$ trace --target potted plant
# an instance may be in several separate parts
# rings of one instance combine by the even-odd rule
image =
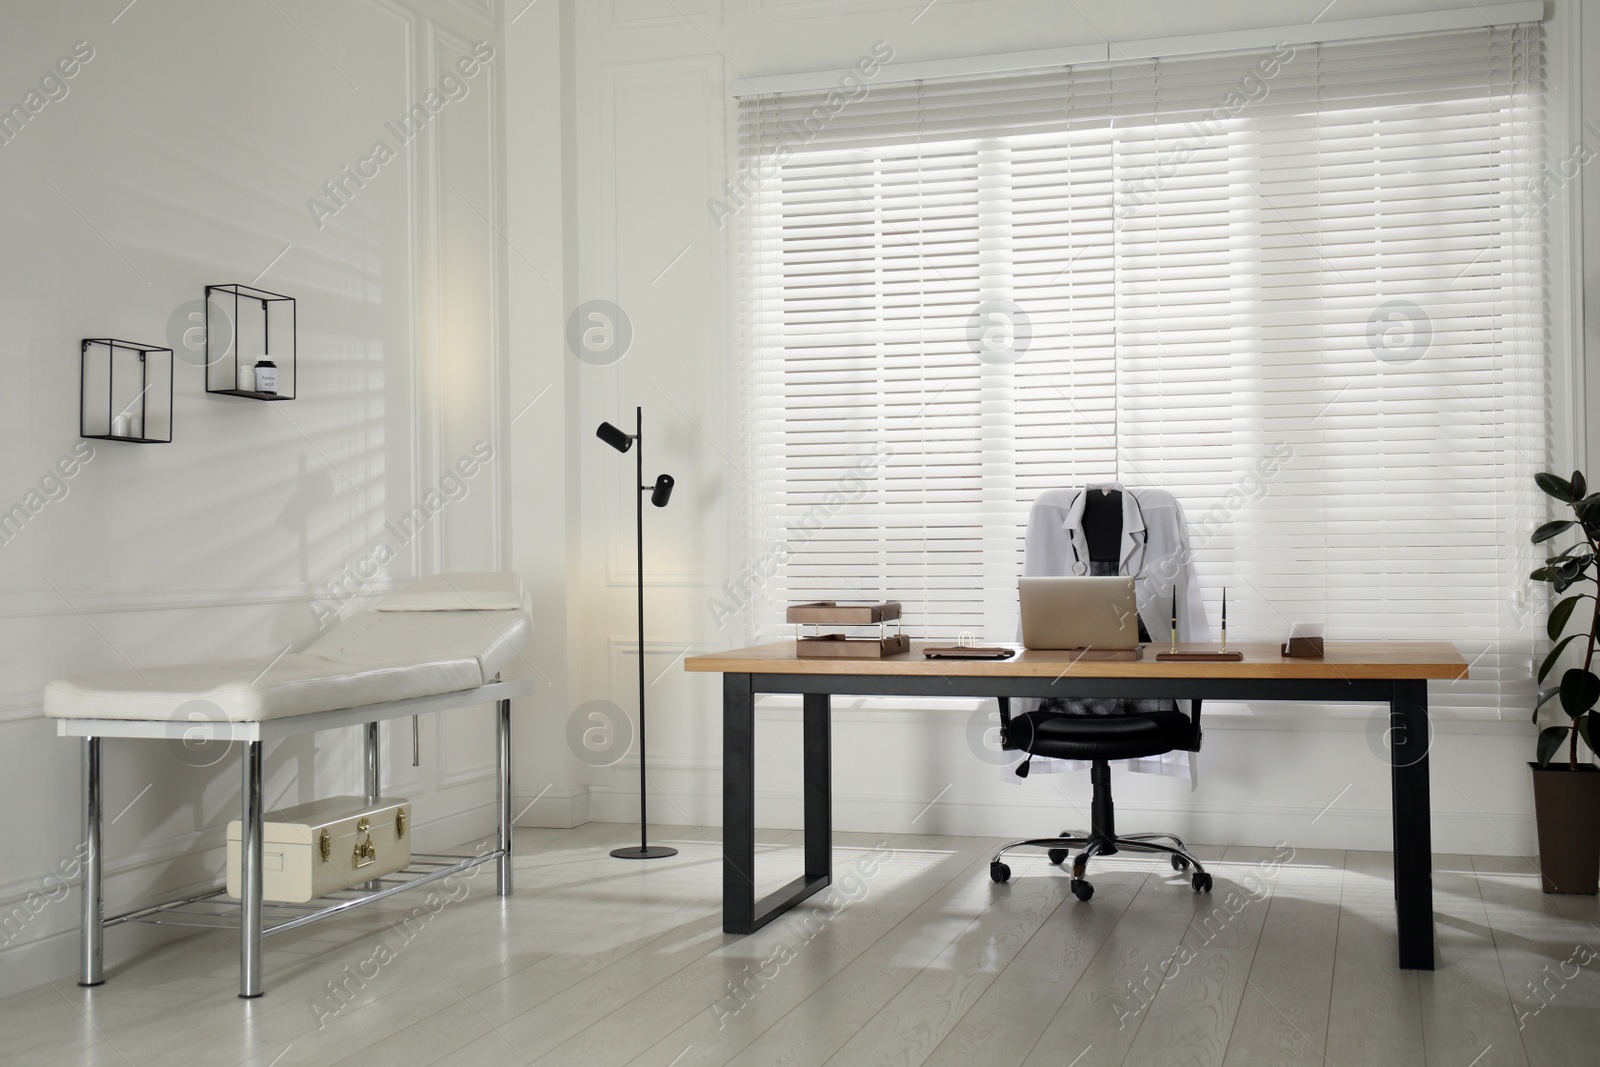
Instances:
[[[1582,641],[1583,665],[1565,670],[1558,685],[1539,690],[1532,720],[1537,726],[1541,707],[1555,698],[1570,722],[1541,729],[1532,768],[1541,871],[1545,893],[1596,894],[1600,879],[1600,769],[1587,759],[1579,762],[1579,738],[1594,752],[1600,740],[1600,675],[1595,674],[1595,653],[1600,631],[1600,581],[1593,572],[1600,549],[1600,493],[1589,495],[1583,473],[1575,471],[1570,480],[1542,472],[1534,477],[1541,490],[1565,504],[1574,516],[1542,523],[1533,534],[1533,543],[1543,543],[1571,530],[1580,534],[1580,541],[1549,559],[1530,577],[1551,584],[1559,599],[1550,610],[1547,633],[1555,644],[1540,666],[1537,683],[1542,685],[1569,644]],[[1581,629],[1563,636],[1575,616]],[[1567,758],[1552,765],[1552,758],[1565,747]]]

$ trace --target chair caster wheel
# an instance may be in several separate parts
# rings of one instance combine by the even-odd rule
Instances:
[[[1213,884],[1212,875],[1206,872],[1196,872],[1192,877],[1192,883],[1193,887],[1196,892],[1205,892],[1209,893],[1212,889]]]
[[[1065,862],[1069,854],[1068,850],[1064,849],[1050,849],[1047,854],[1049,862],[1053,865],[1060,866]]]
[[[993,882],[1002,884],[1008,882],[1011,876],[1011,871],[1008,865],[999,861],[992,861],[990,868],[990,876]]]
[[[1174,870],[1180,871],[1187,870],[1190,866],[1190,862],[1185,858],[1174,854],[1171,858],[1171,865]]]
[[[1086,901],[1090,900],[1094,892],[1093,886],[1087,881],[1081,878],[1074,878],[1070,884],[1070,888],[1073,894],[1081,901]]]

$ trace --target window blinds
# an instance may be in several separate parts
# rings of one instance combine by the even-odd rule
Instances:
[[[1197,568],[1213,613],[1226,585],[1234,639],[1280,639],[1290,621],[1326,620],[1330,638],[1453,639],[1473,661],[1473,681],[1437,689],[1434,703],[1478,715],[1523,714],[1541,605],[1526,598],[1530,529],[1541,513],[1531,476],[1549,462],[1545,255],[1541,200],[1543,41],[1533,24],[882,86],[842,105],[821,91],[746,98],[739,109],[742,386],[748,563],[734,593],[750,602],[755,637],[783,636],[782,606],[814,598],[899,599],[915,636],[1012,638],[1026,513],[1040,491],[1104,481],[1171,489],[1186,509]]]

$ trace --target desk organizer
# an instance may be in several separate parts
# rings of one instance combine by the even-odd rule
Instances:
[[[1162,662],[1238,662],[1243,660],[1243,653],[1238,651],[1220,651],[1186,650],[1161,652],[1156,655],[1156,660]]]
[[[785,619],[797,626],[796,654],[801,658],[878,659],[909,652],[910,639],[900,631],[901,605],[895,601],[877,604],[843,605],[831,601],[789,606]],[[854,637],[839,633],[822,634],[819,628],[824,625],[851,627],[877,626],[878,631],[875,637]],[[799,627],[808,624],[816,628],[811,637],[800,634]],[[888,633],[888,625],[894,622],[894,633]]]

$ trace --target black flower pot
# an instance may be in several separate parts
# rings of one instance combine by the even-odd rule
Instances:
[[[1600,768],[1588,763],[1580,763],[1575,771],[1567,764],[1553,762],[1546,769],[1530,762],[1533,777],[1535,808],[1543,891],[1547,893],[1596,895],[1600,884]]]

